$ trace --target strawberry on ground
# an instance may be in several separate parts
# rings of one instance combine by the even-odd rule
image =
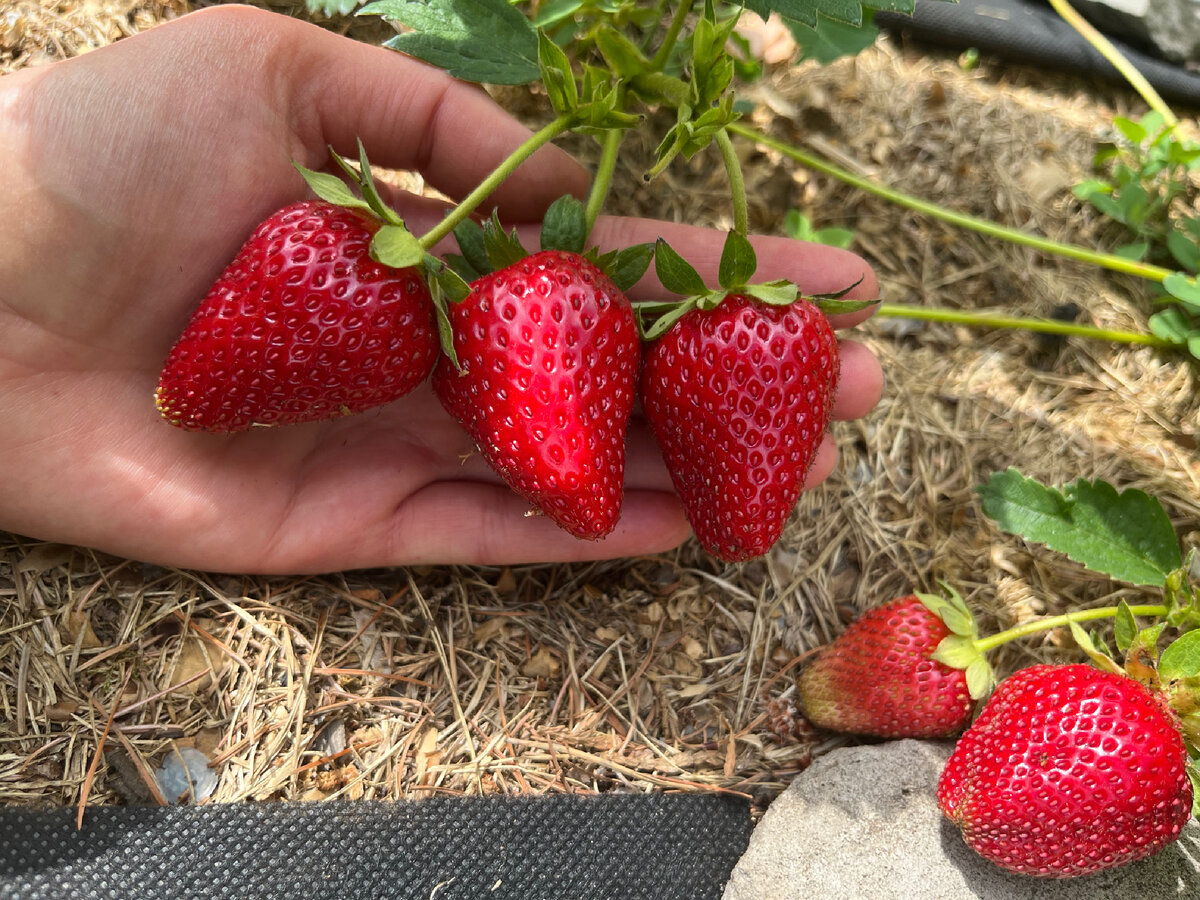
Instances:
[[[1062,666],[1039,665],[1021,670],[1001,683],[973,725],[962,735],[941,776],[937,793],[940,810],[960,828],[969,847],[1008,871],[1044,877],[1071,877],[1093,873],[1149,856],[1176,840],[1191,815],[1193,789],[1186,770],[1187,754],[1176,716],[1163,700],[1132,678],[1082,664]]]
[[[230,432],[252,427],[327,419],[381,405],[410,392],[430,374],[438,354],[437,328],[428,290],[418,269],[393,269],[375,262],[369,255],[370,242],[380,223],[368,215],[320,200],[308,200],[283,208],[260,224],[210,290],[166,360],[156,394],[156,406],[165,419],[184,429]]]
[[[915,595],[909,595],[870,610],[856,620],[806,667],[798,680],[798,698],[805,717],[814,725],[831,730],[890,738],[934,738],[955,735],[967,725],[974,703],[968,689],[966,672],[930,658],[940,643],[952,633],[943,620]]]
[[[485,460],[509,485],[556,523],[578,537],[597,539],[611,533],[618,519],[623,496],[626,428],[633,407],[641,349],[632,308],[626,297],[601,270],[577,253],[546,249],[475,280],[466,300],[447,306],[458,368],[447,355],[439,359],[432,382],[443,407],[471,434]]]
[[[808,470],[826,430],[838,380],[839,362],[836,338],[822,311],[802,297],[785,305],[770,305],[744,293],[731,293],[712,308],[694,308],[675,321],[647,350],[641,385],[642,403],[692,527],[702,546],[723,560],[738,561],[762,555],[777,541],[801,491]]]

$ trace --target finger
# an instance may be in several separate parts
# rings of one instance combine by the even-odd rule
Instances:
[[[863,417],[873,409],[882,397],[884,378],[881,363],[871,350],[856,341],[842,340],[839,344],[839,356],[841,364],[839,384],[831,413],[834,420],[850,420]]]
[[[831,475],[836,466],[838,458],[837,444],[830,434],[826,434],[823,438],[805,476],[804,490],[810,490],[820,485]]]
[[[755,282],[786,279],[796,283],[804,294],[832,294],[848,289],[846,299],[872,300],[878,296],[880,285],[867,262],[854,253],[825,245],[804,242],[778,236],[750,235],[758,261],[758,268],[753,278]],[[726,237],[725,233],[702,227],[629,217],[600,217],[591,237],[601,247],[607,249],[654,241],[660,237],[697,269],[706,284],[716,284],[720,257]],[[658,281],[652,269],[629,293],[643,298],[654,299],[671,297]],[[829,317],[834,327],[847,327],[866,319],[873,310],[869,308],[855,313]]]
[[[439,482],[426,487],[405,502],[394,530],[394,555],[368,564],[464,564],[487,565],[562,562],[620,558],[663,552],[683,542],[691,534],[677,499],[669,493],[650,491],[628,491],[625,496],[621,517],[614,532],[598,542],[577,539],[544,517],[527,515],[529,503],[504,487],[481,483]]]
[[[283,60],[296,87],[292,101],[299,135],[319,167],[329,144],[342,154],[356,155],[356,140],[361,139],[373,162],[383,167],[420,171],[430,184],[453,198],[469,193],[532,133],[493,101],[484,91],[398,52],[343,38],[323,29],[285,17],[274,16],[270,27],[288,31],[289,55]],[[589,186],[585,169],[563,151],[549,144],[523,163],[483,205],[487,209],[499,204],[507,217],[536,218],[553,200],[567,192],[582,196]]]

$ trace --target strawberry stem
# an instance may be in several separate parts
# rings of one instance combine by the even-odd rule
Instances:
[[[1112,606],[1075,611],[1061,615],[1034,620],[987,637],[976,639],[972,642],[977,650],[984,654],[1005,643],[1044,631],[1070,624],[1107,618],[1114,618],[1118,613],[1120,607]],[[1167,615],[1170,610],[1164,605],[1129,606],[1129,611],[1136,616],[1158,617]]]
[[[1173,271],[1166,268],[1047,239],[1013,228],[1002,226],[988,220],[953,211],[854,174],[792,145],[764,134],[748,126],[735,122],[726,126],[728,130],[777,151],[801,164],[830,176],[858,189],[903,207],[956,226],[1051,254],[1084,262],[1161,283]]]
[[[720,150],[729,179],[734,221],[734,230],[743,235],[748,234],[748,204],[743,173],[738,156],[727,129],[721,129],[715,133],[715,142]]]
[[[620,129],[611,129],[605,136],[602,148],[602,153],[585,207],[586,233],[590,235],[610,189],[620,146],[624,136],[624,131]]]
[[[1043,333],[1080,337],[1129,344],[1140,344],[1163,348],[1178,346],[1169,341],[1150,334],[1105,329],[1059,321],[1031,318],[1014,317],[992,314],[916,307],[899,304],[881,303],[876,314],[884,317],[907,318],[979,327],[1017,329]]]
[[[650,63],[651,71],[659,72],[664,69],[676,44],[678,37],[693,6],[693,0],[682,0],[677,8],[662,42]]]
[[[430,250],[481,205],[494,190],[536,151],[570,129],[576,120],[572,114],[563,114],[533,134],[520,145],[465,198],[432,229],[420,238],[419,242],[426,251]]]

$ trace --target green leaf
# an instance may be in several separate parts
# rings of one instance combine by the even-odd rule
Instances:
[[[1164,649],[1158,661],[1158,674],[1162,683],[1200,677],[1200,630],[1192,630],[1184,633]]]
[[[584,204],[574,196],[565,195],[554,202],[547,210],[543,218],[541,233],[541,248],[561,250],[576,253],[582,253],[586,243],[588,228]]]
[[[1181,273],[1172,273],[1165,277],[1162,283],[1164,288],[1174,297],[1190,305],[1200,306],[1200,281],[1193,277],[1189,277]]]
[[[492,218],[483,226],[485,252],[492,270],[502,269],[528,256],[528,252],[521,243],[515,229],[506,233],[500,222],[497,213],[493,212]]]
[[[1200,246],[1187,234],[1173,227],[1168,233],[1166,241],[1168,250],[1179,265],[1191,272],[1200,271]]]
[[[818,16],[812,25],[796,19],[785,18],[784,22],[790,31],[800,51],[797,62],[812,61],[824,65],[830,64],[843,57],[854,56],[877,42],[879,31],[868,14],[860,25],[853,25]]]
[[[336,15],[348,15],[362,0],[306,0],[305,7],[310,14],[319,14],[329,17]]]
[[[526,84],[539,78],[537,32],[524,13],[504,0],[378,0],[360,10],[357,15],[378,15],[414,29],[390,39],[385,45],[430,63],[463,80],[499,84]]]
[[[385,224],[375,233],[370,245],[370,256],[381,264],[397,269],[412,267],[422,262],[426,252],[417,238],[403,226]]]
[[[1047,487],[1012,468],[1003,473],[996,473],[979,489],[985,514],[994,519],[1001,529],[1047,546],[1096,571],[1133,584],[1164,585],[1168,573],[1182,565],[1178,541],[1165,510],[1159,502],[1138,489],[1119,492],[1103,481],[1089,482],[1082,479],[1060,491]]]
[[[1148,134],[1147,129],[1141,124],[1124,117],[1116,116],[1113,120],[1114,125],[1131,144],[1139,144],[1147,138]]]
[[[698,272],[660,237],[656,242],[654,258],[656,275],[665,289],[673,293],[685,296],[699,295],[707,292],[707,287]]]
[[[533,25],[537,28],[545,28],[570,17],[584,5],[584,0],[550,0],[550,2],[542,4],[538,7],[537,15],[533,20]]]
[[[1192,333],[1192,326],[1184,312],[1177,307],[1171,307],[1160,311],[1150,316],[1147,323],[1151,333],[1160,338],[1181,346],[1186,344]]]
[[[734,291],[746,285],[757,269],[757,260],[755,251],[746,236],[731,230],[727,236],[719,262],[718,283],[727,290]]]
[[[342,207],[359,209],[369,212],[373,212],[368,204],[357,196],[344,181],[336,176],[328,173],[314,171],[306,168],[297,163],[292,164],[305,180],[310,188],[317,197],[328,202]]]

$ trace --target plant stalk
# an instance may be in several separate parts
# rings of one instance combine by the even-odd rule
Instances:
[[[660,72],[665,68],[689,13],[693,5],[693,0],[681,0],[677,8],[662,43],[652,59],[650,65],[651,71]]]
[[[715,142],[720,150],[729,179],[735,230],[742,235],[748,235],[748,203],[743,172],[734,146],[727,130],[723,129],[716,133]]]
[[[1105,329],[1054,320],[1014,317],[995,314],[915,307],[901,304],[880,303],[876,315],[884,317],[916,319],[977,327],[1001,328],[1078,337],[1128,344],[1137,344],[1163,348],[1174,347],[1178,345],[1151,334]]]
[[[949,210],[936,204],[877,183],[867,178],[856,175],[792,145],[766,135],[740,123],[732,123],[727,126],[728,130],[779,152],[801,164],[835,178],[853,187],[901,206],[950,224],[1047,253],[1088,263],[1160,283],[1173,272],[1169,269],[1074,245],[1057,242],[1016,229],[1002,226],[985,219]]]
[[[1173,127],[1178,125],[1178,120],[1170,108],[1154,88],[1134,65],[1101,33],[1085,19],[1065,0],[1049,0],[1050,4],[1062,19],[1070,25],[1099,53],[1109,62],[1152,109],[1160,113],[1166,126]]]
[[[610,189],[620,146],[624,135],[623,130],[614,129],[607,132],[604,138],[601,156],[585,207],[587,234],[590,234],[601,211]]]
[[[1024,624],[990,636],[974,640],[975,647],[982,653],[986,653],[1005,643],[1068,624],[1116,617],[1120,607],[1113,606],[1078,611],[1028,622]],[[1129,607],[1131,613],[1136,616],[1146,616],[1155,617],[1168,615],[1169,609],[1164,605],[1143,605]]]
[[[529,137],[455,207],[431,230],[419,238],[419,242],[426,251],[431,250],[440,240],[448,235],[464,220],[506,179],[527,159],[536,151],[570,128],[574,120],[572,115],[561,115]]]

